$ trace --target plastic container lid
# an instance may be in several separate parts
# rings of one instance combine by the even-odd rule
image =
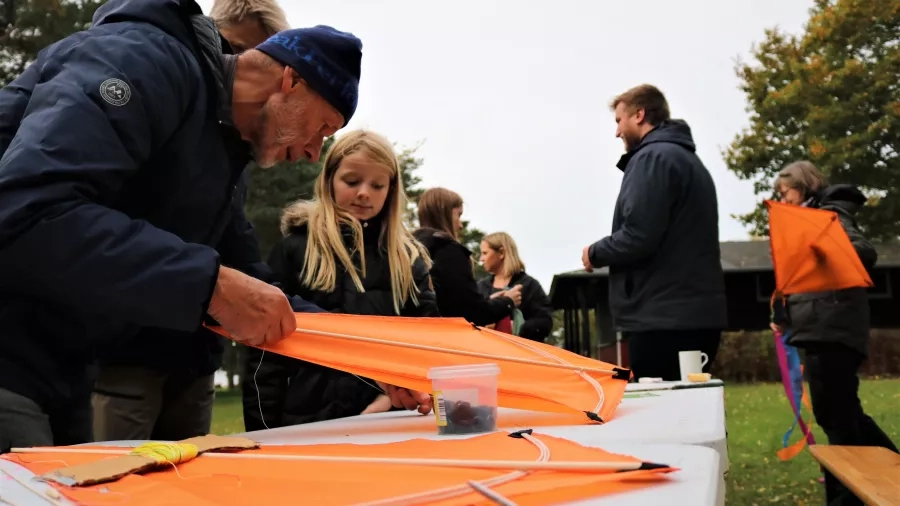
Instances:
[[[500,369],[496,364],[492,363],[484,364],[456,366],[433,367],[428,370],[427,377],[430,379],[442,379],[464,377],[494,376],[499,375]]]

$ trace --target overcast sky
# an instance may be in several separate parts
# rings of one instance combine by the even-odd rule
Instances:
[[[777,26],[795,33],[802,30],[813,0],[645,0],[641,2],[470,0],[438,3],[408,0],[333,0],[309,2],[281,0],[293,27],[325,24],[353,33],[364,42],[359,107],[348,128],[370,128],[405,146],[423,142],[418,154],[425,159],[420,173],[425,187],[445,186],[461,194],[465,201],[464,218],[485,232],[506,231],[515,238],[528,271],[549,291],[553,274],[580,268],[581,249],[586,245],[609,234],[622,173],[614,165],[623,152],[607,102],[618,93],[643,82],[657,85],[667,96],[673,117],[685,119],[691,126],[699,154],[714,177],[718,190],[721,240],[744,240],[749,234],[731,215],[752,210],[755,200],[750,182],[739,181],[725,166],[720,152],[747,123],[746,103],[733,69],[736,57],[747,57],[753,44],[763,39],[765,29]],[[213,0],[198,0],[207,13]]]

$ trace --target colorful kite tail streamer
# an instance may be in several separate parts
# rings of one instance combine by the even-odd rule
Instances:
[[[786,344],[789,337],[789,333],[774,332],[775,346],[785,393],[791,405],[794,415],[794,420],[792,426],[785,434],[783,438],[783,448],[777,452],[780,460],[790,460],[800,453],[807,443],[811,445],[816,443],[811,430],[812,416],[808,425],[802,418],[801,410],[803,405],[812,412],[807,392],[803,384],[802,368],[797,351],[794,347]],[[804,437],[797,442],[789,446],[788,442],[796,425],[799,424]]]

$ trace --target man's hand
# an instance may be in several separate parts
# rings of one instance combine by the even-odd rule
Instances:
[[[246,275],[236,270],[222,266],[220,269],[208,312],[232,337],[234,341],[253,346],[258,346],[272,344],[290,335],[296,328],[296,318],[286,295],[276,287]]]
[[[590,246],[583,247],[582,260],[583,266],[586,272],[593,272],[593,267],[590,260],[589,255],[589,250]]]
[[[773,332],[778,333],[782,333],[783,331],[783,329],[779,326],[773,322],[771,323],[770,324],[770,328]]]
[[[424,414],[428,414],[432,408],[432,397],[426,393],[418,392],[407,389],[385,384],[377,381],[377,385],[389,396],[392,407],[403,408],[409,410],[418,409],[419,413]]]

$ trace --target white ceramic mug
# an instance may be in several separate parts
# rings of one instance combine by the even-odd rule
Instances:
[[[681,351],[679,354],[679,361],[681,377],[681,381],[688,381],[688,374],[703,373],[703,367],[707,364],[709,359],[707,354],[700,351]]]

